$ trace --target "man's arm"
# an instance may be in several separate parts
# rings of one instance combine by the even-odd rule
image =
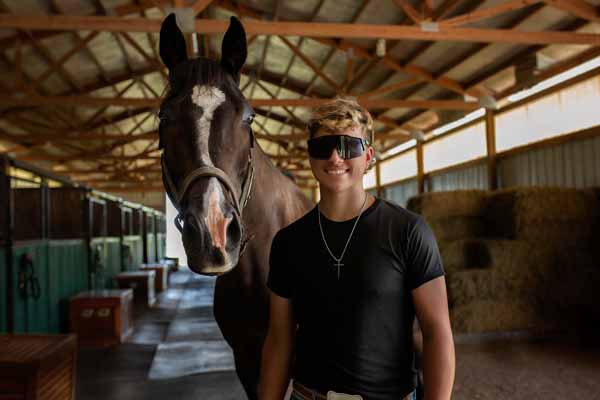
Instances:
[[[450,400],[455,372],[455,355],[453,339],[449,317],[445,279],[442,275],[422,285],[412,291],[413,300],[418,321],[422,331],[423,340],[424,394],[425,400]]]
[[[259,391],[259,400],[282,400],[288,387],[290,379],[290,370],[293,353],[296,323],[294,318],[290,300],[279,296],[271,292],[270,299],[270,311],[268,333],[263,347]]]

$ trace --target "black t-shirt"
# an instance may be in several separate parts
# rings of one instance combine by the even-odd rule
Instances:
[[[272,241],[268,286],[275,294],[290,299],[298,327],[296,334],[296,349],[292,377],[307,386],[325,393],[330,390],[343,393],[358,394],[369,400],[398,400],[410,392],[416,387],[416,374],[412,341],[412,326],[415,314],[411,291],[428,281],[445,274],[434,236],[422,217],[388,201],[377,199],[360,218],[343,259],[339,281],[334,261],[327,251],[320,232],[316,207],[303,217],[278,232]],[[339,258],[356,218],[341,222],[331,221],[321,214],[324,235],[333,254]]]

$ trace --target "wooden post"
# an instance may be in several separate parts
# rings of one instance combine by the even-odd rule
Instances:
[[[488,187],[488,190],[494,190],[498,189],[497,174],[496,144],[495,141],[496,136],[495,131],[495,111],[487,109],[485,117],[486,134],[487,154]]]
[[[376,186],[377,196],[377,197],[382,198],[384,197],[384,192],[381,186],[381,176],[380,161],[377,161],[375,165]]]
[[[421,194],[425,192],[425,176],[424,172],[423,153],[423,145],[421,141],[417,141],[416,149],[417,159],[417,169],[418,189],[418,193]]]

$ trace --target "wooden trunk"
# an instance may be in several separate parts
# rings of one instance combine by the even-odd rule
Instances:
[[[115,279],[118,287],[122,289],[133,289],[134,295],[134,302],[141,304],[145,304],[149,306],[153,306],[156,300],[154,287],[155,285],[155,280],[156,272],[151,270],[152,271],[135,271],[123,272],[115,276]]]
[[[76,335],[0,335],[0,399],[23,400],[69,400],[75,398],[76,344]]]
[[[121,290],[102,290],[81,292],[70,300],[70,331],[78,335],[78,342],[80,346],[103,347],[117,345],[123,342],[131,333],[133,329],[133,313],[132,306],[134,294],[132,289],[125,289]]]
[[[140,270],[145,271],[155,271],[156,275],[155,276],[155,290],[158,292],[165,290],[168,286],[168,278],[169,266],[166,264],[156,263],[154,264],[143,264],[140,266]]]

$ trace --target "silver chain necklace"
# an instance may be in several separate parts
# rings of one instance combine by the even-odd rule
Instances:
[[[318,218],[319,226],[322,238],[323,241],[327,250],[331,256],[335,261],[334,267],[337,267],[337,277],[339,281],[340,275],[340,267],[345,265],[341,261],[343,258],[348,246],[355,229],[362,214],[368,198],[368,194],[365,192],[365,198],[358,217],[355,222],[341,254],[339,258],[334,255],[330,249],[327,243],[322,227],[320,213],[319,204],[317,204]]]

